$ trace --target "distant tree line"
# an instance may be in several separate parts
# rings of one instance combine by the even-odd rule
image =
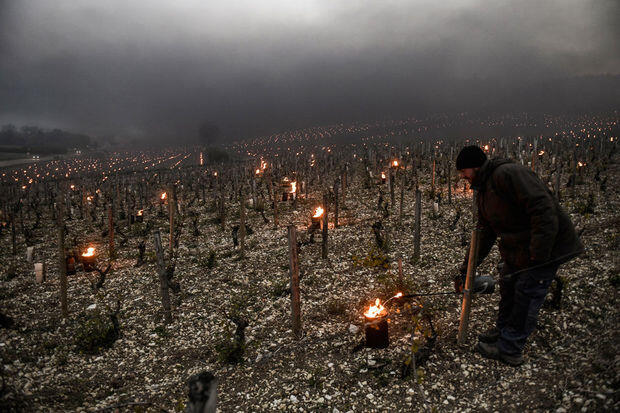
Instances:
[[[88,135],[72,133],[58,129],[45,130],[36,126],[24,126],[19,129],[12,124],[2,125],[0,132],[0,152],[13,152],[17,153],[26,152],[30,152],[40,154],[62,154],[74,148],[85,148],[93,143]]]

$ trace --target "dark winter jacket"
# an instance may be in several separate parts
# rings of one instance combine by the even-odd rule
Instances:
[[[561,208],[555,198],[537,175],[527,168],[506,159],[486,160],[476,175],[472,187],[478,190],[477,204],[478,208],[478,227],[481,231],[478,258],[478,265],[487,255],[498,237],[498,246],[502,259],[513,268],[517,270],[544,264],[562,264],[583,252],[583,246],[577,236],[573,225],[569,217]],[[466,255],[461,271],[466,272],[468,256]]]

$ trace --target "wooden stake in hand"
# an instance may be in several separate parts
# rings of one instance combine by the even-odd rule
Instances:
[[[471,307],[471,291],[475,277],[476,265],[478,257],[478,251],[480,231],[478,227],[476,226],[472,233],[468,262],[466,279],[463,294],[464,292],[457,339],[457,343],[460,345],[464,343],[465,337],[468,329],[468,325]],[[477,193],[475,192],[473,197],[474,219],[476,220],[476,204]]]

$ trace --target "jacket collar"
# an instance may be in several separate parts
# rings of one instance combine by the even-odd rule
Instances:
[[[487,179],[490,174],[489,171],[490,161],[491,160],[487,159],[476,173],[471,185],[472,188],[479,191],[484,188]]]
[[[473,189],[480,191],[485,191],[486,183],[496,168],[501,165],[508,163],[512,163],[515,162],[509,159],[499,158],[495,158],[491,159],[487,159],[480,168],[477,172],[471,185]]]

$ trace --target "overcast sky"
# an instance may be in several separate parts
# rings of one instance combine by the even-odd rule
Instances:
[[[509,91],[554,79],[587,75],[620,74],[620,0],[467,0],[367,1],[305,0],[217,1],[21,0],[0,0],[0,122],[65,128],[88,133],[133,136],[196,134],[201,121],[210,120],[220,125],[227,134],[242,135],[343,120],[386,118],[431,111],[468,109],[470,91],[476,89],[480,101],[497,98],[497,90]]]

